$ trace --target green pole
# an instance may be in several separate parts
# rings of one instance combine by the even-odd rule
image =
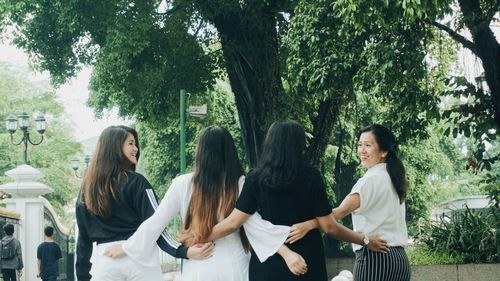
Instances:
[[[186,132],[185,125],[186,119],[185,121],[186,109],[186,92],[183,88],[180,91],[180,173],[183,174],[186,172]]]
[[[185,120],[186,110],[186,92],[183,88],[180,91],[180,173],[183,174],[186,172],[186,134],[185,124],[186,118]],[[174,229],[177,234],[179,229],[178,222],[178,216],[174,221]],[[183,261],[181,258],[181,273],[183,270]]]

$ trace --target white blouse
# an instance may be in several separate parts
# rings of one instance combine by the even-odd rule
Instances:
[[[142,223],[137,230],[122,246],[127,255],[139,263],[145,266],[159,266],[159,249],[157,246],[156,241],[170,222],[179,212],[184,222],[192,193],[192,181],[193,173],[189,173],[175,178],[165,195],[158,208],[152,216]],[[261,262],[265,261],[269,257],[274,255],[287,238],[290,231],[290,226],[274,225],[269,222],[262,219],[260,215],[256,212],[243,224],[245,232],[252,247]],[[239,180],[239,188],[241,193],[244,181],[244,175]],[[217,250],[217,242],[215,246]]]
[[[358,193],[360,197],[360,207],[352,213],[353,230],[367,235],[374,234],[378,234],[388,242],[389,246],[403,246],[407,245],[408,239],[406,220],[405,203],[400,204],[399,198],[394,188],[390,177],[387,171],[387,163],[380,163],[368,169],[364,176],[358,180],[352,189],[350,194]],[[361,249],[362,245],[352,244],[354,251]]]

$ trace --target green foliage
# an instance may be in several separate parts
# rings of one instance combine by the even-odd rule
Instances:
[[[203,92],[213,84],[215,75],[214,68],[217,52],[205,52],[204,48],[208,42],[187,31],[198,20],[190,5],[184,5],[174,13],[167,16],[156,12],[158,1],[88,1],[6,1],[4,6],[8,12],[4,21],[8,24],[18,27],[15,43],[32,54],[35,62],[39,68],[50,71],[53,81],[57,84],[62,84],[77,73],[82,64],[95,64],[95,68],[91,80],[91,96],[89,102],[99,115],[105,109],[119,105],[120,114],[124,116],[134,116],[138,119],[161,123],[162,119],[159,115],[172,115],[178,103],[178,93],[181,88],[191,92]]]
[[[301,1],[296,7],[285,42],[287,50],[287,75],[292,90],[299,95],[311,96],[319,100],[331,98],[338,99],[344,108],[349,108],[351,115],[360,109],[372,112],[366,115],[362,112],[357,116],[347,118],[358,118],[362,125],[381,120],[395,130],[403,141],[425,135],[425,127],[434,119],[439,117],[437,107],[437,97],[442,89],[433,88],[428,80],[425,59],[433,34],[428,32],[421,23],[394,20],[383,25],[370,21],[364,22],[362,30],[343,17],[341,5],[330,1]],[[366,121],[361,118],[371,118]]]
[[[474,142],[469,147],[471,151],[469,158],[468,168],[476,172],[483,169],[490,170],[492,165],[500,159],[500,150],[493,153],[488,153],[487,148],[487,144],[493,144],[497,143],[497,132],[493,117],[494,113],[491,107],[492,101],[491,94],[484,91],[483,89],[467,81],[465,77],[453,77],[448,80],[452,87],[447,94],[448,97],[446,106],[442,113],[442,118],[449,119],[448,125],[444,133],[446,135],[451,135],[455,138],[461,134]]]
[[[407,218],[410,235],[414,236],[418,234],[419,222],[428,220],[430,208],[456,197],[471,195],[477,195],[484,194],[481,188],[481,182],[484,175],[476,175],[472,174],[465,169],[464,156],[459,153],[460,146],[454,143],[454,139],[450,137],[440,135],[442,128],[440,124],[436,124],[429,128],[429,138],[422,140],[409,142],[400,147],[401,155],[405,165],[409,183],[409,190],[407,204]]]
[[[42,171],[45,175],[40,181],[53,188],[55,191],[45,196],[55,208],[59,215],[63,215],[63,207],[75,197],[79,186],[74,177],[69,164],[74,155],[81,152],[80,144],[72,140],[72,133],[71,124],[68,124],[67,119],[63,114],[63,106],[57,102],[53,91],[46,81],[36,82],[31,80],[32,75],[28,70],[21,67],[15,67],[9,63],[0,62],[0,119],[5,120],[9,114],[18,114],[24,110],[29,113],[43,113],[47,120],[47,129],[44,135],[44,141],[38,146],[28,145],[28,156],[30,165]],[[23,145],[15,146],[10,143],[10,136],[3,125],[0,129],[0,174],[4,175],[6,171],[10,170],[23,163]],[[39,135],[33,127],[33,121],[31,118],[30,135],[33,141],[39,141]],[[12,182],[10,178],[3,175],[0,179],[0,183]],[[19,128],[14,137],[14,141],[19,141],[21,137]]]
[[[446,38],[441,34],[443,30],[460,44],[467,48],[474,49],[481,49],[476,45],[481,44],[485,49],[498,49],[498,42],[487,36],[491,31],[488,26],[498,12],[500,5],[499,1],[477,0],[466,0],[458,1],[460,5],[455,5],[456,9],[452,10],[452,1],[411,0],[397,1],[349,0],[342,0],[335,3],[340,16],[348,23],[356,28],[355,34],[361,34],[368,24],[373,24],[383,27],[394,25],[395,20],[399,20],[404,25],[415,25],[439,37],[439,44],[428,41],[435,51],[427,58],[432,68],[428,83],[431,89],[436,86],[445,91],[442,96],[455,97],[455,101],[450,106],[445,103],[446,109],[439,114],[435,109],[418,111],[425,113],[427,120],[430,117],[447,119],[448,125],[444,134],[456,136],[461,133],[467,137],[471,136],[477,141],[470,157],[470,168],[474,170],[489,169],[492,163],[500,159],[500,154],[484,156],[486,143],[490,143],[496,139],[497,132],[492,129],[498,126],[494,120],[494,109],[498,104],[498,90],[496,86],[489,84],[490,91],[485,91],[481,85],[492,82],[498,75],[494,67],[495,63],[476,50],[472,50],[482,59],[486,74],[476,78],[477,87],[462,77],[450,77],[448,63],[432,66],[432,60],[436,59],[442,62],[441,58],[436,57],[437,53],[435,47],[439,46],[439,55],[451,56],[446,47],[452,39]],[[442,31],[433,31],[430,27],[452,15],[454,24],[438,28]],[[462,37],[458,34],[465,27],[474,33],[472,37],[479,42],[456,39]],[[390,55],[398,52],[400,48],[395,48],[395,52],[386,52]],[[404,83],[400,85],[389,85],[397,88],[408,84]],[[426,119],[417,118],[418,122],[427,122]],[[485,75],[489,75],[489,81],[485,81]],[[374,69],[367,74],[377,73]],[[442,81],[443,73],[447,79]],[[437,104],[436,99],[430,104]],[[433,77],[433,73],[441,75]]]
[[[499,208],[500,196],[500,176],[498,173],[494,174],[495,173],[487,172],[482,181],[483,187],[483,188],[486,192],[487,193],[491,203],[495,208]]]
[[[464,259],[462,255],[458,255],[434,251],[424,244],[420,244],[411,246],[405,248],[406,253],[410,262],[410,265],[431,265],[454,264],[460,264],[464,263]]]
[[[414,21],[426,17],[435,18],[439,18],[451,12],[451,0],[436,1],[432,0],[411,0],[395,1],[359,0],[343,0],[335,2],[341,12],[342,16],[347,20],[356,25],[357,29],[362,29],[365,22],[377,22],[381,24],[389,24],[396,16],[406,21]]]
[[[500,248],[500,244],[498,240],[498,231],[500,228],[500,209],[494,206],[484,210],[476,211],[471,210],[466,206],[465,210],[455,212],[452,217],[444,217],[436,223],[428,226],[425,233],[420,238],[425,243],[434,251],[454,256],[462,256],[465,263],[478,263],[482,262],[487,263],[496,263],[500,262],[500,256],[498,255]]]

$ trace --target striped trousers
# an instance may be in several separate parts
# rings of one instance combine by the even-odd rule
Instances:
[[[410,268],[408,259],[403,247],[390,247],[389,253],[372,252],[366,246],[356,252],[355,263],[353,274],[354,276],[354,281],[409,281],[411,276]]]

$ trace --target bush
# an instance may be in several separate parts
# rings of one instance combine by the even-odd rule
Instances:
[[[448,217],[443,217],[438,223],[430,224],[427,229],[426,234],[419,237],[429,248],[435,252],[446,254],[452,256],[462,256],[465,263],[496,263],[500,262],[499,255],[500,246],[498,242],[499,217],[500,213],[499,209],[494,206],[480,211],[472,211],[466,206],[465,210],[454,213],[452,218]]]

